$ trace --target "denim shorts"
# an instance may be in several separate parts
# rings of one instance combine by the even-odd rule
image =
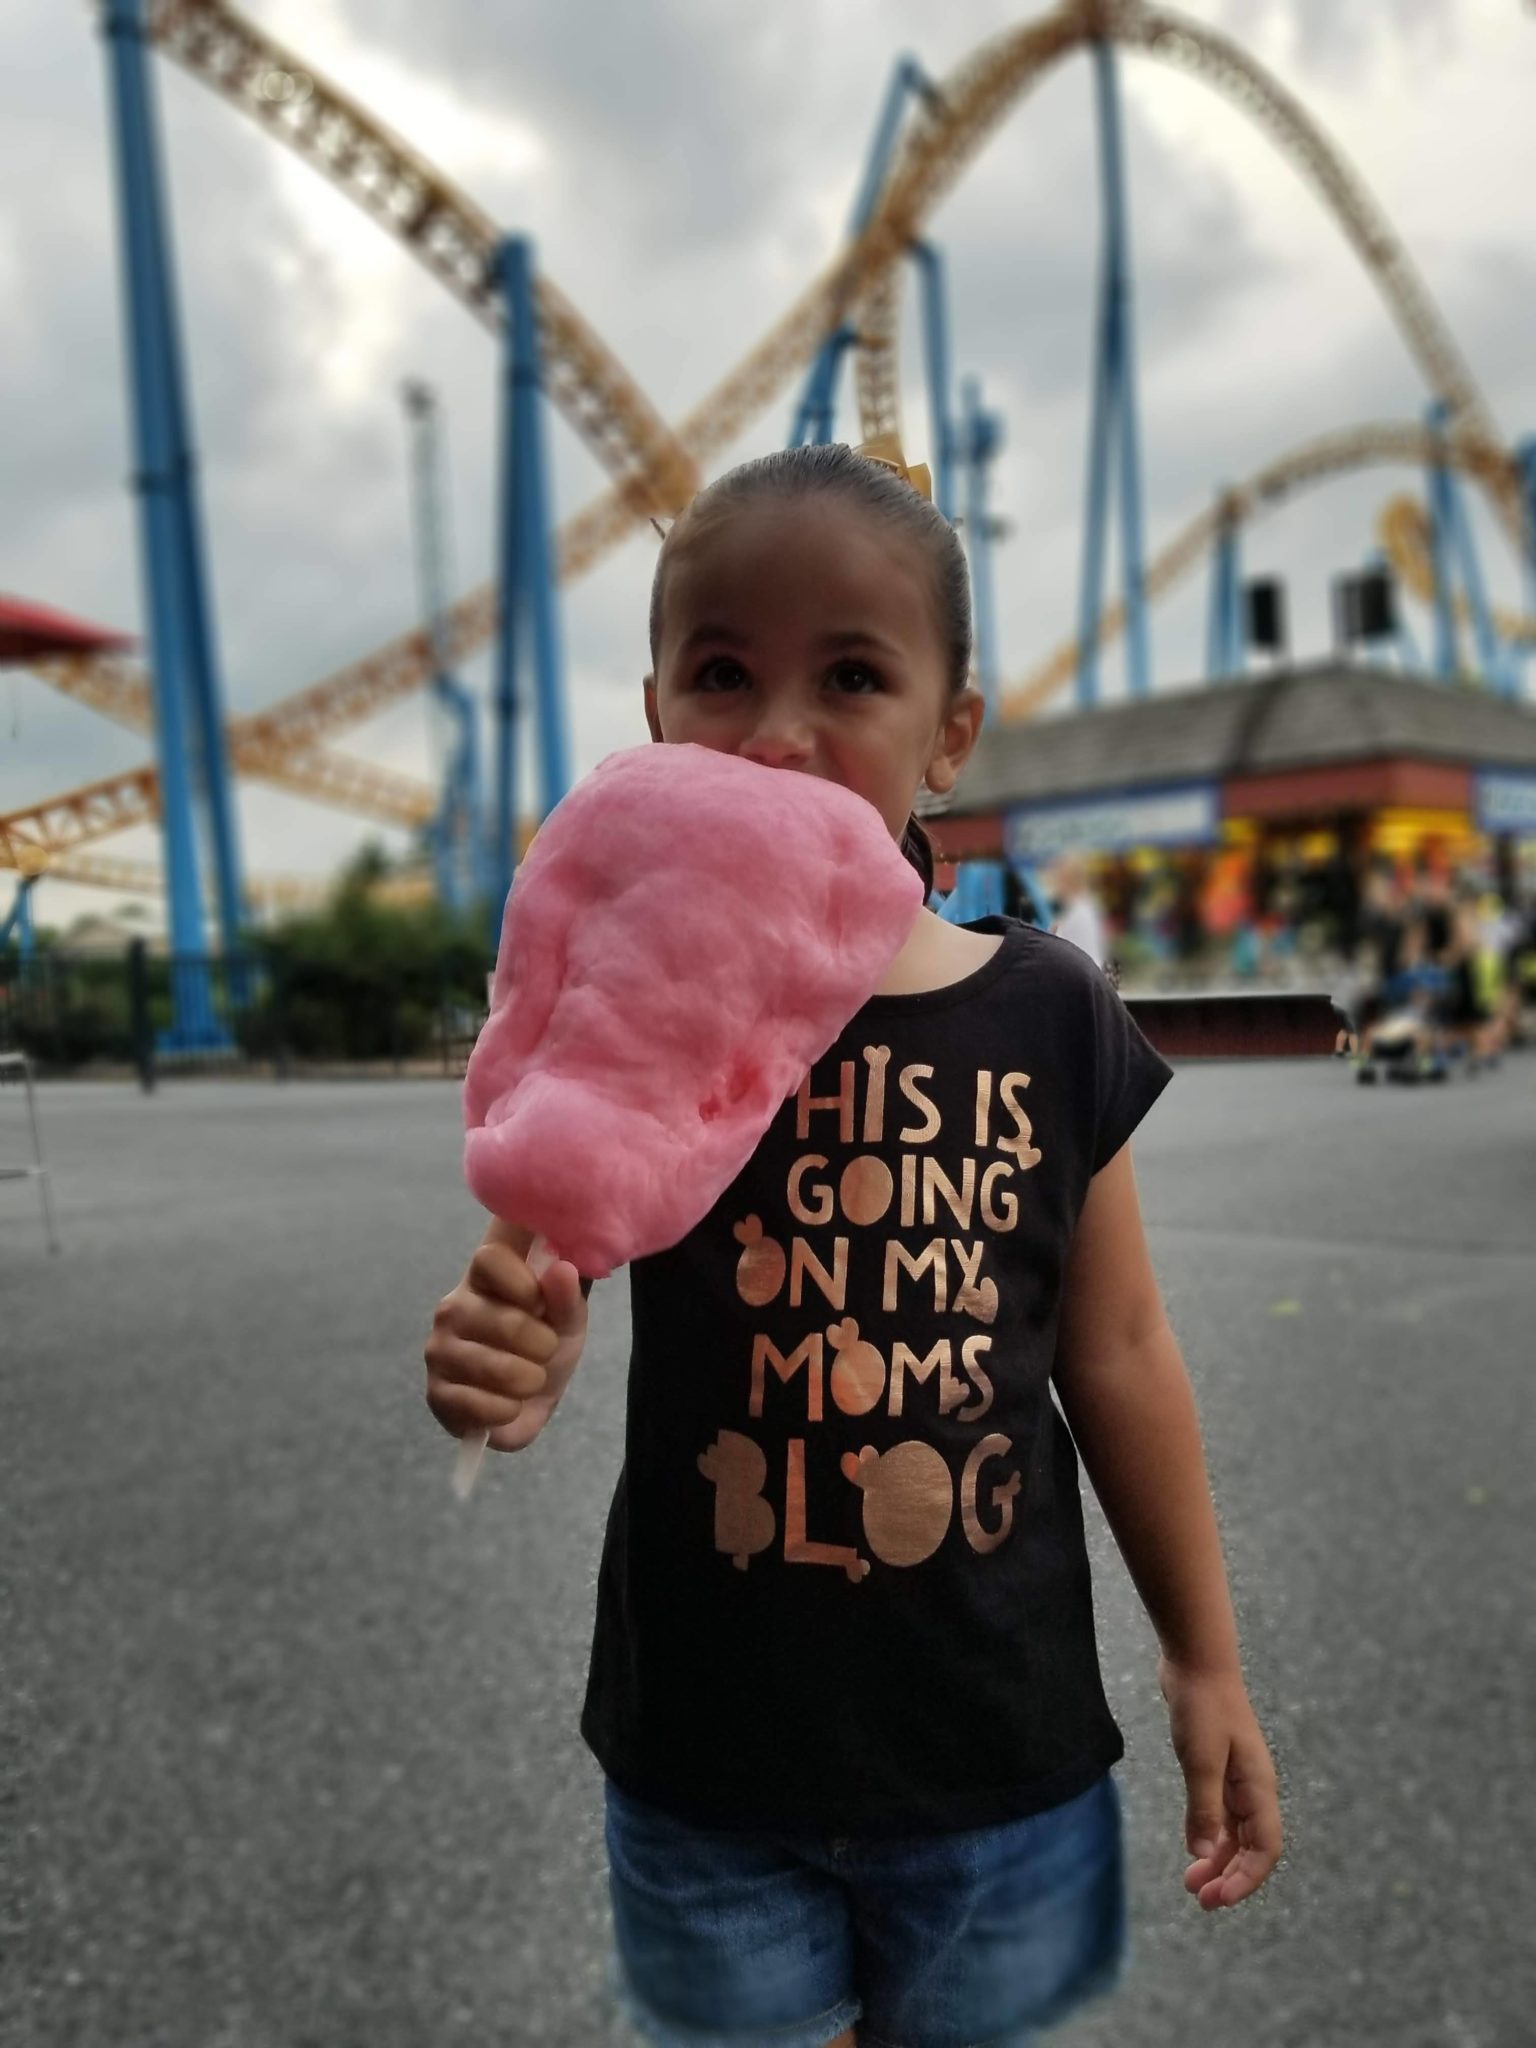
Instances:
[[[800,1832],[745,1833],[696,1827],[632,1797],[605,1778],[606,1830],[614,1937],[607,1978],[616,2002],[642,2037],[659,2048],[823,2048],[857,2022],[862,2048],[1027,2048],[1044,2030],[1119,1983],[1129,1956],[1120,1795],[1108,1771],[1083,1794],[1043,1812],[998,1826],[881,1840]]]

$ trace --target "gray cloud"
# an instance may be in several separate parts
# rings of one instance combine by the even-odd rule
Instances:
[[[1391,0],[1390,6],[1352,4],[1349,0],[1253,0],[1219,0],[1218,24],[1238,40],[1253,36],[1257,28],[1274,35],[1283,64],[1300,77],[1346,85],[1365,76],[1387,47],[1395,45],[1430,60],[1457,48],[1462,33],[1454,0]]]
[[[806,0],[749,12],[682,0],[637,10],[346,0],[344,18],[363,48],[388,52],[476,112],[538,129],[543,166],[486,171],[482,203],[536,233],[544,261],[667,413],[684,411],[738,358],[833,250],[894,52],[912,46],[941,74],[985,36],[1018,23],[1002,0],[939,19],[916,0],[852,0],[834,19]],[[300,203],[271,143],[178,71],[160,74],[214,590],[230,708],[252,710],[409,627],[415,618],[399,379],[425,374],[445,397],[458,583],[478,583],[495,561],[496,345],[401,254],[386,254],[367,282]],[[141,621],[101,56],[86,10],[11,0],[0,72],[1,578],[6,586],[132,629]],[[1301,269],[1273,232],[1273,195],[1260,205],[1235,170],[1185,159],[1135,108],[1164,74],[1145,66],[1128,92],[1149,542],[1156,544],[1217,487],[1306,436],[1369,414],[1413,411],[1420,388],[1401,346],[1301,188],[1318,255]],[[992,142],[932,223],[951,263],[958,371],[979,370],[1008,424],[994,495],[1016,528],[997,558],[1006,667],[1019,672],[1070,626],[1075,606],[1098,202],[1087,71],[1076,61],[1045,82]],[[653,540],[639,536],[562,601],[580,764],[643,737],[637,698]],[[1431,254],[1459,336],[1511,431],[1536,421],[1535,373],[1508,310],[1532,285],[1517,199],[1508,220],[1479,220],[1472,240]],[[1399,44],[1428,52],[1472,39],[1430,0],[1390,10],[1296,7],[1264,13],[1262,51],[1296,85],[1371,76]],[[0,689],[0,809],[145,758],[147,745],[21,679]],[[1253,535],[1253,559],[1289,569],[1320,639],[1327,574],[1368,547],[1380,478],[1339,486]],[[251,789],[240,801],[250,867],[328,868],[370,828]],[[349,748],[401,768],[429,773],[428,720],[415,703],[348,737]],[[1187,678],[1199,662],[1203,596],[1198,579],[1156,622],[1159,675]],[[558,510],[573,511],[601,481],[591,458],[559,423],[551,431]],[[742,438],[741,455],[781,438],[794,400],[786,389]],[[905,341],[912,450],[927,436],[912,325]],[[1257,10],[1245,0],[1209,0],[1203,14],[1250,34]],[[44,916],[69,916],[80,899],[59,889]],[[148,832],[103,851],[150,854]],[[362,367],[338,385],[338,351]],[[489,658],[467,670],[484,692]]]

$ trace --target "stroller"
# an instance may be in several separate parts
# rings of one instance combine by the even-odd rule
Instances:
[[[1403,1083],[1442,1082],[1448,1078],[1449,1066],[1443,1048],[1440,1020],[1451,980],[1445,968],[1425,962],[1401,970],[1384,986],[1373,1006],[1374,1014],[1361,1030],[1352,1059],[1357,1083],[1371,1085],[1383,1080]]]

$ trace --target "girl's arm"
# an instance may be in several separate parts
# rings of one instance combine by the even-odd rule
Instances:
[[[1169,1705],[1173,1742],[1186,1780],[1186,1843],[1194,1858],[1184,1880],[1205,1909],[1236,1903],[1263,1883],[1280,1854],[1281,1830],[1273,1766],[1244,1687],[1236,1628],[1193,1395],[1180,1350],[1165,1315],[1145,1240],[1129,1144],[1093,1178],[1074,1238],[1065,1279],[1054,1382],[1081,1458],[1160,1642],[1159,1684]]]

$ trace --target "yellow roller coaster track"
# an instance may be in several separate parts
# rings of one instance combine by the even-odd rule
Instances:
[[[1422,502],[1414,496],[1397,495],[1386,503],[1377,520],[1377,534],[1400,582],[1425,604],[1434,602],[1435,584],[1430,521]],[[1536,617],[1499,607],[1490,607],[1490,618],[1496,632],[1503,640],[1529,646],[1536,642]],[[1453,607],[1463,621],[1472,616],[1466,600],[1458,594]]]
[[[78,853],[39,859],[28,858],[16,864],[21,876],[50,877],[92,887],[152,896],[163,894],[164,876],[158,865]],[[247,894],[260,910],[301,910],[320,906],[329,892],[329,883],[313,877],[269,873],[247,878]]]
[[[1268,133],[1315,187],[1379,289],[1432,390],[1447,402],[1454,422],[1496,445],[1500,438],[1488,405],[1409,255],[1364,183],[1296,98],[1232,40],[1172,10],[1131,0],[1070,0],[1053,14],[989,42],[942,82],[936,97],[916,112],[890,173],[882,213],[917,226],[955,182],[997,124],[1055,63],[1075,49],[1101,38],[1178,66],[1219,90]],[[857,310],[856,325],[863,343],[858,362],[862,433],[900,432],[895,275],[889,271]],[[1522,533],[1514,468],[1507,460],[1494,485],[1499,507],[1518,546]]]
[[[1262,469],[1188,522],[1147,564],[1145,582],[1148,599],[1161,597],[1206,557],[1223,522],[1244,522],[1278,505],[1299,488],[1360,468],[1399,464],[1427,465],[1433,454],[1480,486],[1496,506],[1509,458],[1499,445],[1465,429],[1434,443],[1425,428],[1417,424],[1384,422],[1331,433],[1309,442]],[[1010,690],[1001,705],[1004,716],[1016,720],[1030,716],[1075,676],[1079,643],[1069,638]],[[1124,630],[1124,605],[1117,600],[1100,615],[1100,645],[1108,644]]]
[[[1467,463],[1517,542],[1523,533],[1514,469],[1475,382],[1411,261],[1363,184],[1293,96],[1229,39],[1171,10],[1131,0],[1065,0],[1052,12],[983,46],[955,70],[913,121],[874,218],[744,359],[671,433],[557,288],[543,280],[539,312],[549,392],[618,480],[560,531],[556,562],[562,580],[586,571],[654,508],[685,503],[706,460],[731,443],[853,308],[862,338],[859,361],[862,432],[899,431],[895,270],[905,250],[1002,118],[1051,65],[1101,36],[1191,70],[1229,95],[1287,151],[1319,190],[1385,297],[1432,388],[1442,397],[1475,460]],[[302,155],[388,228],[489,325],[500,319],[485,277],[497,230],[488,218],[402,141],[220,0],[164,0],[150,31],[164,49]],[[249,721],[252,771],[275,772],[302,751],[317,774],[320,740],[425,683],[430,672],[424,641],[413,633]],[[1060,650],[1004,695],[1005,716],[1027,716],[1074,672],[1076,649]],[[488,584],[457,603],[449,625],[459,658],[483,644],[496,627],[496,593]],[[1204,514],[1149,566],[1148,594],[1157,595],[1211,535],[1211,514]],[[97,663],[51,664],[48,679],[71,688]],[[29,815],[0,820],[0,864]],[[1101,642],[1123,628],[1118,604],[1100,617]],[[142,819],[126,816],[79,839]],[[68,796],[44,807],[59,816]],[[153,813],[154,770],[145,811]]]

